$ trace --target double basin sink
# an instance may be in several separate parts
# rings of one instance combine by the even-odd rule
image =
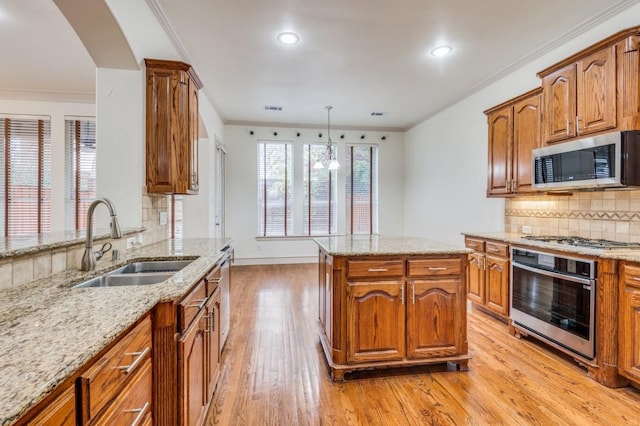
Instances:
[[[89,279],[73,286],[73,288],[105,287],[120,286],[143,285],[155,284],[163,282],[182,269],[190,264],[194,260],[164,260],[162,261],[141,261],[130,263],[107,273]]]

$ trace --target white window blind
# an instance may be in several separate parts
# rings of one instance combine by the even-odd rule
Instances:
[[[305,235],[327,235],[336,233],[337,199],[336,183],[337,181],[337,170],[330,170],[326,167],[321,169],[314,169],[313,166],[322,156],[327,150],[326,144],[308,144],[304,146],[304,206],[303,210],[304,224],[304,231]]]
[[[96,165],[97,155],[96,124],[94,120],[85,119],[79,120],[69,120],[65,120],[66,145],[66,159],[67,163],[66,172],[66,195],[66,228],[78,230],[86,229],[86,216],[89,205],[96,199]]]
[[[50,122],[49,118],[17,118],[0,116],[0,216],[2,233],[6,236],[33,234],[51,231],[51,149]]]
[[[260,141],[258,147],[258,234],[264,236],[285,236],[292,234],[293,224],[293,152],[291,143]]]
[[[378,148],[374,146],[360,145],[348,145],[346,155],[346,233],[351,234],[372,234],[377,233],[378,198],[377,165]]]
[[[216,167],[215,212],[215,234],[216,238],[225,238],[225,200],[226,196],[225,192],[226,164],[226,153],[221,145],[217,145],[216,150]]]
[[[183,236],[183,226],[184,222],[183,217],[183,201],[184,199],[182,195],[178,195],[172,194],[170,198],[171,208],[171,217],[170,238],[177,239],[181,239]]]

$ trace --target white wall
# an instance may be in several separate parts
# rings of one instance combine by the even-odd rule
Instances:
[[[504,199],[486,199],[487,165],[487,123],[482,111],[541,85],[536,73],[606,37],[628,27],[636,26],[640,18],[640,5],[637,5],[599,25],[582,35],[564,44],[538,59],[408,131],[405,135],[405,197],[404,212],[405,234],[424,237],[461,245],[464,239],[459,233],[467,231],[502,231],[504,227]]]
[[[77,117],[96,117],[95,105],[82,103],[29,101],[0,99],[0,114],[21,114],[28,115],[49,116],[51,121],[52,157],[52,180],[51,184],[52,190],[51,196],[52,200],[52,232],[65,231],[65,168],[66,164],[65,157],[65,118],[70,116]]]
[[[285,263],[315,261],[317,256],[317,247],[311,238],[283,238],[255,239],[258,233],[257,217],[258,213],[257,200],[258,183],[257,172],[257,141],[262,140],[274,140],[291,141],[298,146],[308,143],[326,142],[326,129],[304,129],[251,126],[228,125],[224,128],[227,151],[227,169],[226,232],[227,236],[233,238],[236,258],[241,263]],[[339,161],[343,166],[338,173],[338,212],[343,211],[344,197],[344,143],[377,143],[379,147],[379,233],[389,235],[401,235],[403,231],[403,180],[404,137],[402,133],[386,132],[332,130],[332,140],[337,142],[339,150]],[[345,218],[339,212],[338,217],[338,233],[343,233],[345,228]],[[325,136],[321,139],[317,137],[320,131]],[[339,139],[338,134],[346,134],[344,139]],[[302,134],[299,138],[295,135],[298,131]],[[364,140],[359,139],[362,134],[366,135]],[[386,135],[386,140],[381,140],[382,135]],[[277,137],[273,135],[274,130],[278,132]],[[249,134],[250,129],[254,131],[254,135]],[[300,222],[302,217],[293,220]]]

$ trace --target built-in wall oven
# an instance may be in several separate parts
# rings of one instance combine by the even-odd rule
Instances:
[[[568,256],[547,253],[529,248],[511,247],[511,272],[510,317],[516,326],[560,349],[590,359],[595,358],[595,335],[596,271],[597,265],[595,261]]]

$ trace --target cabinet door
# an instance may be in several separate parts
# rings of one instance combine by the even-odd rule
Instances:
[[[405,355],[405,328],[404,283],[400,281],[381,281],[377,282],[350,282],[347,286],[347,322],[348,326],[347,345],[348,352],[347,359],[349,363],[370,362],[389,360],[403,359]]]
[[[220,321],[221,317],[221,290],[219,286],[212,295],[209,300],[206,307],[207,311],[205,318],[207,322],[205,331],[206,335],[207,383],[207,401],[211,401],[216,385],[220,367],[220,353],[221,325]]]
[[[539,93],[530,98],[518,102],[514,105],[513,146],[513,192],[521,193],[526,192],[531,192],[533,183],[531,166],[532,156],[532,150],[540,147],[541,143],[540,127],[541,125],[541,97]]]
[[[512,147],[512,129],[513,111],[511,105],[492,112],[488,116],[488,127],[489,131],[488,142],[489,146],[488,151],[488,184],[487,191],[488,195],[496,195],[505,194],[510,192],[510,182],[512,173],[511,169]]]
[[[205,413],[204,409],[206,404],[206,347],[205,328],[206,324],[205,311],[203,308],[191,326],[178,341],[178,360],[180,389],[179,394],[179,409],[180,424],[186,426],[199,425]]]
[[[640,381],[640,280],[640,268],[632,267],[634,268],[625,268],[625,282],[623,285],[620,300],[619,345],[620,350],[619,355],[619,367],[620,373],[639,383]]]
[[[484,305],[485,301],[485,271],[484,267],[485,257],[484,253],[469,253],[468,278],[468,289],[467,298],[473,302]]]
[[[616,127],[616,51],[615,45],[601,50],[580,61],[578,65],[577,84],[577,111],[578,121],[577,126],[579,134],[586,134],[600,131]]]
[[[547,143],[561,141],[576,136],[575,121],[577,108],[576,105],[576,65],[572,64],[568,66],[544,77],[542,82],[545,107],[545,111],[544,122],[546,123],[545,138]]]
[[[198,102],[198,87],[191,79],[189,82],[189,124],[188,128],[189,154],[189,189],[190,193],[197,193],[199,186],[198,161],[198,147],[199,137],[198,133],[199,127]]]
[[[172,110],[174,91],[177,81],[175,72],[165,69],[147,68],[147,92],[146,131],[147,135],[146,152],[146,158],[147,192],[169,193],[173,191],[172,150],[173,131]]]
[[[486,255],[486,299],[485,306],[492,311],[502,315],[508,315],[509,291],[509,260],[505,258],[488,255]]]
[[[466,313],[460,289],[461,280],[449,279],[440,280],[416,280],[408,283],[407,308],[407,358],[428,358],[452,356],[461,353],[463,340],[466,333],[462,328],[467,325],[462,320],[462,315]]]

